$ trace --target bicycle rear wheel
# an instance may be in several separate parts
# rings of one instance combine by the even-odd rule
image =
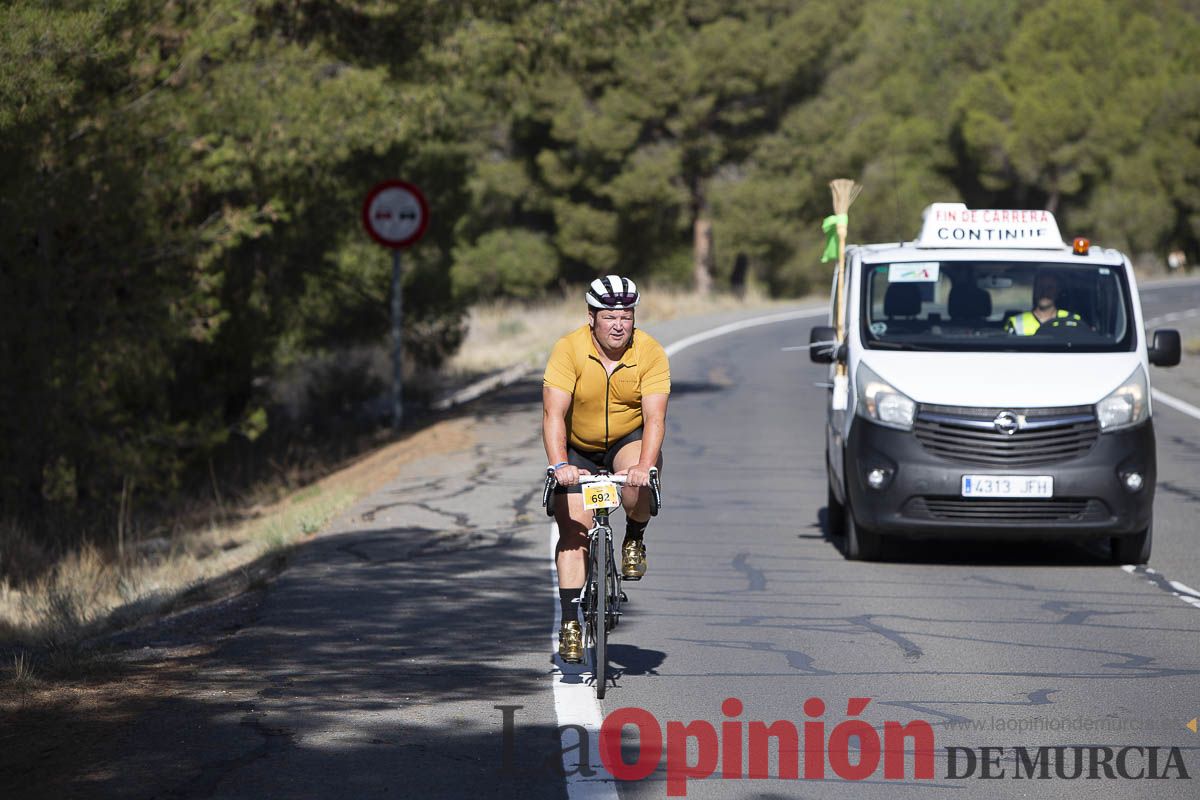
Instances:
[[[593,623],[593,666],[597,699],[603,699],[605,695],[607,675],[607,639],[608,595],[607,586],[608,564],[608,536],[612,535],[606,530],[601,530],[601,534],[593,540],[591,558],[592,564],[591,583],[594,592]]]

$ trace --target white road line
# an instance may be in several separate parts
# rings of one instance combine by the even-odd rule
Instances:
[[[1151,392],[1153,400],[1191,417],[1200,421],[1200,408],[1185,401],[1157,389],[1152,389]]]
[[[1188,319],[1200,316],[1200,309],[1194,308],[1184,312],[1172,312],[1162,316],[1154,317],[1144,321],[1144,327],[1149,328],[1156,327],[1165,323],[1187,318]]]
[[[1182,286],[1195,286],[1200,284],[1200,276],[1186,277],[1171,278],[1149,281],[1138,281],[1138,287],[1140,293],[1152,292],[1159,289],[1167,289],[1176,288]]]
[[[573,734],[567,734],[570,740],[562,742],[567,795],[570,800],[615,800],[618,796],[615,780],[602,764],[599,753],[599,733],[604,717],[592,685],[586,678],[592,674],[589,666],[566,664],[555,656],[552,680],[556,716],[560,728],[570,725],[578,726],[587,732],[589,744],[588,764],[595,773],[592,777],[584,777],[579,770],[579,754]],[[827,315],[828,307],[814,307],[749,319],[721,326],[679,340],[665,347],[667,355],[673,355],[689,347],[714,338],[757,326]],[[557,573],[554,554],[558,532],[556,524],[551,522],[549,538],[554,618],[551,634],[552,652],[557,653],[559,628],[561,624]]]
[[[731,333],[746,329],[764,325],[828,315],[828,306],[819,306],[748,319],[720,326],[679,340],[665,347],[668,357],[696,344]]]
[[[1148,583],[1166,591],[1173,596],[1195,607],[1200,609],[1200,592],[1177,581],[1170,580],[1152,568],[1126,565],[1120,568],[1132,575],[1141,574],[1145,576]]]
[[[591,778],[580,774],[578,742],[573,733],[564,736],[561,745],[567,793],[569,800],[614,800],[618,797],[615,781],[603,766],[599,753],[599,734],[603,719],[602,711],[591,684],[587,679],[592,673],[586,664],[567,664],[555,655],[552,675],[555,710],[560,728],[570,725],[577,726],[587,732],[589,747],[587,763],[595,773]],[[555,547],[558,535],[557,524],[551,521],[549,529],[550,561],[555,614],[551,635],[552,652],[558,653],[558,632],[561,622],[558,589],[558,579],[555,561]]]

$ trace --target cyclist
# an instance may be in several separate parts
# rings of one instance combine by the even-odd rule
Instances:
[[[543,443],[560,488],[554,504],[559,533],[556,555],[562,614],[559,653],[565,662],[579,663],[583,655],[582,633],[574,602],[586,579],[587,533],[591,524],[591,512],[584,509],[578,476],[600,470],[628,476],[622,496],[627,526],[622,548],[621,569],[624,580],[640,580],[647,566],[643,537],[650,515],[649,469],[662,466],[662,451],[670,378],[668,358],[662,346],[643,331],[635,330],[634,310],[641,299],[633,280],[610,274],[592,281],[585,295],[588,307],[588,323],[563,337],[554,346],[544,374],[543,397]]]
[[[1045,324],[1078,327],[1082,321],[1079,315],[1057,307],[1059,284],[1058,279],[1053,272],[1041,272],[1035,279],[1033,296],[1034,309],[1007,318],[1004,329],[1011,334],[1022,335],[1033,335]]]

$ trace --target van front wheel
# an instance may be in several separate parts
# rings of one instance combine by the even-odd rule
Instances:
[[[1152,544],[1152,522],[1145,530],[1132,536],[1112,537],[1110,543],[1111,554],[1113,562],[1117,564],[1144,564],[1148,562],[1151,554]]]
[[[847,509],[845,515],[845,536],[844,555],[847,560],[873,561],[880,557],[882,546],[882,537],[877,533],[861,527],[856,521],[852,509]]]
[[[826,530],[829,537],[839,537],[844,534],[846,513],[844,504],[838,502],[831,485],[827,485]]]

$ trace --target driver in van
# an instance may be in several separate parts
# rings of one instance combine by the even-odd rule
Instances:
[[[1034,309],[1007,318],[1004,329],[1014,335],[1033,335],[1044,325],[1076,327],[1082,323],[1080,315],[1056,307],[1059,288],[1059,280],[1053,272],[1042,272],[1035,278],[1033,297]]]

